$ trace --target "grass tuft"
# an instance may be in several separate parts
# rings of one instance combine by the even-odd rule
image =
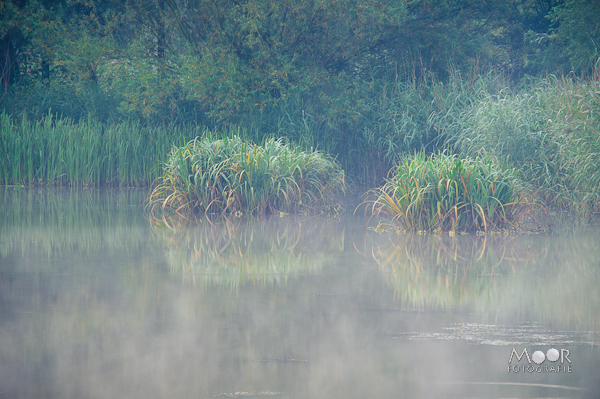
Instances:
[[[393,224],[403,230],[430,231],[486,231],[511,227],[511,223],[515,220],[521,204],[517,191],[517,182],[514,170],[502,168],[488,158],[462,159],[444,153],[428,156],[421,152],[408,157],[389,172],[391,176],[382,187],[371,190],[374,197],[372,201],[373,214],[389,217]]]
[[[267,139],[262,147],[235,137],[213,140],[208,133],[203,139],[194,139],[184,146],[173,148],[164,166],[163,175],[158,179],[146,204],[146,209],[150,217],[160,219],[167,215],[179,215],[185,217],[192,215],[216,213],[229,214],[263,214],[277,212],[303,212],[326,211],[339,206],[337,194],[344,191],[344,172],[337,161],[318,151],[306,152],[293,145],[284,143],[281,139]]]

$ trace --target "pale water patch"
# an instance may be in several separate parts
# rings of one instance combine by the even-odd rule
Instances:
[[[0,398],[202,398],[225,397],[336,398],[458,397],[513,398],[598,396],[600,293],[598,230],[573,230],[568,235],[521,237],[447,237],[380,235],[368,231],[360,217],[337,220],[291,217],[211,223],[174,230],[153,226],[141,214],[144,191],[1,190],[0,197]],[[569,350],[572,372],[507,372],[512,347],[519,351]]]

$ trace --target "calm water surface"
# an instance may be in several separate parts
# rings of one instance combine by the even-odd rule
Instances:
[[[0,190],[0,398],[196,398],[243,397],[312,398],[527,398],[600,397],[600,230],[591,228],[566,228],[551,235],[442,237],[411,235],[379,234],[368,230],[360,217],[333,220],[286,217],[250,221],[238,220],[172,230],[149,223],[140,213],[145,191]],[[538,365],[532,360],[541,354],[550,356]],[[553,347],[560,358],[551,361]]]

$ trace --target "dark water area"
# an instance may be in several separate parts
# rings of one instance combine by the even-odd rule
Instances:
[[[600,229],[585,227],[564,228],[547,235],[446,236],[381,234],[368,230],[362,218],[349,216],[336,220],[288,216],[266,219],[208,223],[173,230],[150,223],[141,214],[145,191],[19,190],[0,188],[0,398],[198,398],[233,397],[324,398],[600,398]]]

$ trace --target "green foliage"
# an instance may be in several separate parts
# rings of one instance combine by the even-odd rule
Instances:
[[[457,134],[453,137],[457,149],[464,155],[475,156],[485,153],[496,158],[508,161],[511,166],[519,169],[522,180],[529,183],[531,189],[542,188],[536,195],[567,209],[573,208],[584,213],[597,211],[600,200],[600,121],[600,81],[582,79],[549,77],[518,92],[505,91],[497,96],[488,96],[466,108],[457,122]]]
[[[536,52],[530,57],[530,64],[541,64],[544,69],[550,69],[557,72],[567,73],[572,71],[579,72],[586,72],[592,70],[598,71],[600,67],[600,17],[600,2],[593,0],[567,0],[559,2],[546,17],[553,23],[552,28],[544,32],[529,31],[525,37],[537,45],[532,49]]]
[[[37,119],[49,112],[73,118],[139,118],[147,122],[166,122],[212,124],[240,124],[246,114],[260,112],[291,97],[309,98],[317,113],[304,109],[319,121],[343,129],[353,114],[353,84],[385,76],[391,64],[410,65],[417,59],[429,73],[445,78],[450,59],[462,70],[489,63],[511,71],[522,68],[522,32],[533,23],[527,21],[549,11],[535,6],[543,0],[519,0],[514,2],[433,0],[414,2],[399,0],[273,1],[143,1],[139,0],[94,2],[90,0],[20,1],[2,1],[0,37],[5,45],[0,52],[19,79],[4,79],[7,90],[2,106],[12,113],[26,112]],[[24,94],[32,91],[37,93],[32,99]]]
[[[1,103],[4,110],[13,115],[26,114],[34,120],[39,120],[49,113],[78,120],[90,117],[103,121],[114,115],[120,93],[108,92],[103,85],[100,69],[110,59],[120,53],[113,34],[123,21],[119,2],[97,2],[82,0],[43,2],[32,0],[24,2],[16,1],[2,2],[1,7],[8,11],[0,17],[1,25],[8,27],[6,31],[0,28],[0,37],[4,36],[4,40],[9,50],[16,53],[11,66],[15,73],[12,85],[5,85]],[[5,54],[0,49],[0,56]]]
[[[25,116],[18,120],[3,113],[0,117],[0,151],[3,155],[0,159],[0,184],[19,184],[34,185],[38,184],[64,186],[148,186],[160,173],[158,165],[174,142],[185,142],[199,133],[195,128],[182,129],[171,126],[151,128],[143,127],[137,123],[115,123],[103,124],[90,119],[76,123],[69,119],[55,119],[50,115],[37,122],[32,122]]]
[[[489,159],[460,159],[443,153],[427,157],[422,153],[418,153],[406,159],[390,171],[391,177],[383,187],[371,190],[375,198],[372,203],[373,214],[388,216],[395,225],[405,230],[432,231],[438,230],[447,231],[485,231],[510,227],[519,209],[520,201],[516,192],[518,187],[514,171],[502,168]]]
[[[337,193],[344,190],[344,172],[336,161],[317,151],[305,152],[290,144],[284,144],[282,140],[267,139],[262,147],[245,141],[236,136],[213,141],[209,134],[201,139],[195,139],[183,147],[174,147],[164,167],[164,173],[158,180],[147,203],[147,212],[152,218],[163,219],[165,214],[176,214],[186,217],[193,214],[224,213],[239,214],[263,214],[272,212],[323,211],[338,206]]]

